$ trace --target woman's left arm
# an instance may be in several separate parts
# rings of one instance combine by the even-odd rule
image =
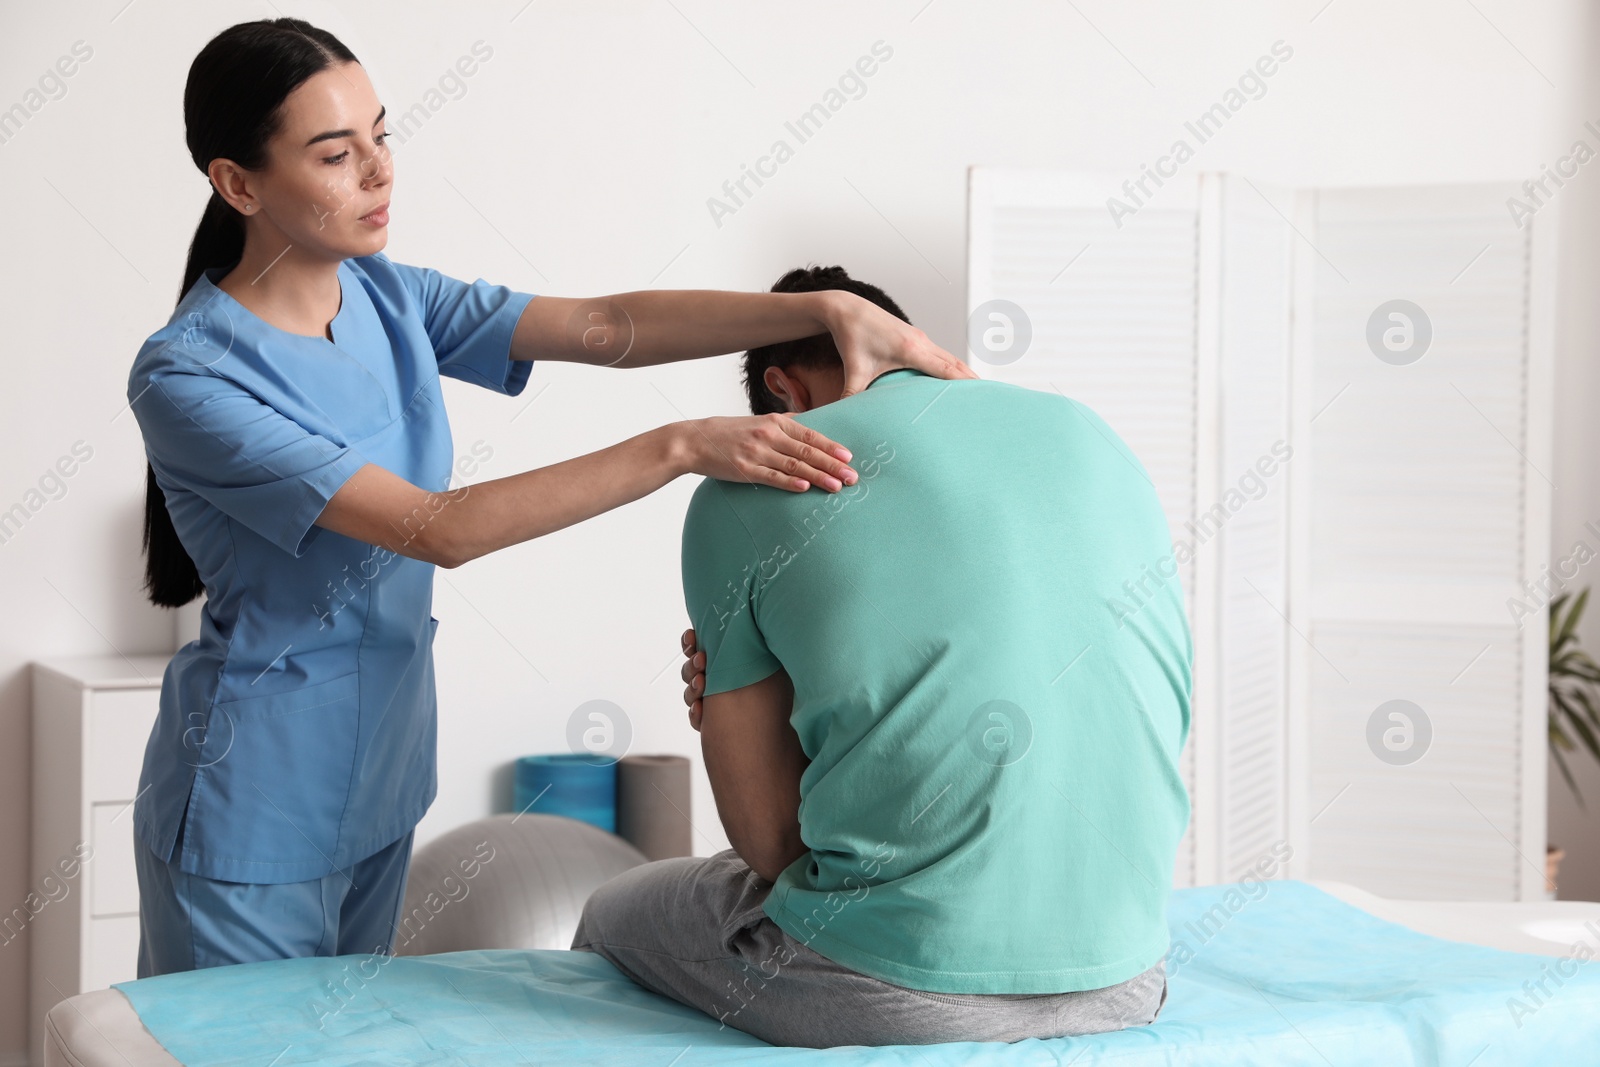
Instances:
[[[974,371],[932,342],[925,333],[857,295],[839,289],[802,293],[754,293],[714,290],[647,290],[586,299],[539,296],[528,303],[513,332],[510,352],[512,359],[565,361],[630,368],[723,354],[824,333],[832,334],[845,366],[845,397],[861,390],[876,376],[897,367],[911,367],[942,379],[976,378]]]

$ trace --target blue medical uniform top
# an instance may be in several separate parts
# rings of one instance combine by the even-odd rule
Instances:
[[[393,262],[382,253],[344,260],[337,270],[343,296],[328,339],[290,333],[267,324],[215,285],[227,268],[207,269],[179,302],[169,322],[142,345],[129,375],[128,396],[178,536],[194,561],[207,592],[200,637],[178,650],[164,673],[158,719],[147,745],[134,812],[135,834],[163,859],[210,879],[277,884],[318,878],[364,858],[407,833],[423,816],[436,793],[436,701],[431,645],[438,622],[430,615],[434,566],[313,525],[330,497],[360,466],[372,462],[429,491],[449,488],[454,451],[439,380],[443,374],[513,396],[524,390],[532,362],[509,359],[512,330],[532,294]],[[433,515],[426,507],[407,526],[419,531]],[[187,812],[181,857],[171,853]]]

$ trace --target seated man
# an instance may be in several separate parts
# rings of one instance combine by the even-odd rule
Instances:
[[[602,954],[637,982],[773,1043],[817,1047],[1063,1036],[1149,1024],[1165,1004],[1166,902],[1190,806],[1177,763],[1189,730],[1191,642],[1178,580],[1161,573],[1172,554],[1168,525],[1143,466],[1099,416],[1066,396],[989,381],[945,381],[897,369],[842,401],[842,367],[828,335],[822,335],[747,352],[744,378],[754,412],[782,410],[852,448],[859,480],[834,495],[706,480],[692,497],[682,538],[684,594],[705,661],[702,752],[731,851],[647,864],[610,881],[589,900],[573,945]],[[834,268],[790,271],[774,291],[851,290],[906,318],[888,296]]]

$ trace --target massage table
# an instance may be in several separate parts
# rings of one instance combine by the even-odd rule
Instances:
[[[172,1067],[179,1065],[522,1064],[678,1067],[738,1063],[951,1067],[962,1064],[1144,1067],[1148,1065],[1368,1067],[1600,1064],[1600,963],[1600,902],[1423,902],[1386,899],[1339,882],[1283,880],[1176,889],[1170,902],[1169,998],[1157,1022],[1108,1034],[1016,1042],[819,1050],[775,1048],[693,1010],[639,988],[596,955],[555,948],[570,936],[584,897],[613,872],[643,859],[609,834],[554,816],[501,817],[470,824],[417,851],[407,901],[472,840],[496,840],[495,888],[462,898],[454,929],[437,923],[461,948],[382,958],[346,956],[273,961],[155,977],[70,997],[51,1010],[46,1021],[45,1067]],[[482,912],[506,909],[523,914],[495,931]]]

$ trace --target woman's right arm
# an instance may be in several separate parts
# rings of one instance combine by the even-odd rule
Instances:
[[[332,496],[315,523],[323,528],[449,569],[493,551],[556,531],[646,496],[683,474],[696,473],[726,480],[744,480],[802,492],[814,484],[831,491],[856,481],[856,473],[832,453],[833,442],[784,415],[702,419],[670,424],[593,453],[507,477],[440,492],[426,490],[371,462],[358,469]]]

